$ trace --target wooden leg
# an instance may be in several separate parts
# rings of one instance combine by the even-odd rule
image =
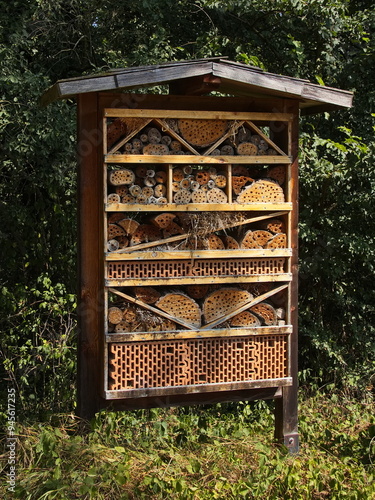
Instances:
[[[285,445],[292,455],[299,452],[298,418],[297,386],[291,386],[282,388],[282,397],[275,400],[275,439],[280,443]]]

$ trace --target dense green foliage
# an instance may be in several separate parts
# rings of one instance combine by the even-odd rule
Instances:
[[[43,418],[47,412],[73,409],[75,357],[74,299],[76,277],[75,264],[75,107],[73,102],[56,103],[45,109],[39,108],[38,99],[45,88],[56,80],[118,67],[221,55],[273,71],[355,91],[355,105],[352,110],[302,120],[301,191],[301,363],[305,379],[364,387],[374,371],[374,224],[373,220],[375,173],[373,166],[375,93],[372,82],[375,76],[375,13],[371,2],[356,0],[275,0],[271,2],[238,0],[143,0],[124,2],[108,0],[18,0],[0,2],[0,133],[0,242],[2,267],[0,276],[1,368],[3,377],[17,386],[21,411],[31,417]]]
[[[284,500],[370,500],[375,494],[373,463],[375,456],[375,418],[370,404],[352,402],[341,395],[329,398],[321,396],[305,400],[301,405],[300,429],[303,444],[299,456],[292,456],[272,443],[273,414],[264,402],[253,405],[245,404],[231,405],[169,410],[156,409],[145,411],[117,413],[104,412],[91,421],[90,432],[84,435],[79,431],[80,423],[71,415],[55,418],[53,425],[20,426],[23,446],[19,449],[18,478],[14,498],[25,500],[57,499],[61,500],[79,498],[83,500],[144,499],[209,500],[213,499]],[[7,498],[4,483],[0,488],[3,498]]]

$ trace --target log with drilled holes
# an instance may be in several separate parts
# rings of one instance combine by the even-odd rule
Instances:
[[[208,295],[204,301],[203,308],[203,313],[206,324],[224,316],[236,306],[239,307],[252,299],[252,295],[248,291],[237,288],[221,288]]]
[[[200,299],[204,298],[207,294],[209,289],[209,285],[203,284],[199,284],[195,285],[187,285],[186,287],[186,291],[188,295],[194,299]]]
[[[123,312],[120,308],[116,307],[110,307],[108,310],[108,321],[112,324],[116,324],[120,323],[123,319]]]
[[[194,299],[182,293],[177,292],[175,293],[168,293],[159,299],[156,303],[156,307],[164,311],[174,317],[192,325],[198,329],[201,325],[201,311]]]
[[[282,220],[278,219],[270,219],[272,220],[267,220],[260,223],[260,227],[265,230],[269,231],[274,234],[282,233],[285,232],[285,225]]]
[[[229,123],[225,120],[215,120],[193,119],[178,119],[178,125],[179,131],[182,137],[189,143],[194,146],[201,147],[205,147],[211,145],[219,139],[226,133]]]
[[[130,247],[144,242],[149,242],[156,241],[160,240],[162,235],[160,229],[153,225],[149,224],[141,224],[138,228],[132,235],[130,242]]]
[[[275,181],[264,179],[260,179],[260,180],[253,182],[250,186],[246,187],[240,193],[237,197],[237,202],[241,204],[265,202],[266,203],[281,203],[285,202],[285,199],[283,190],[277,182]]]
[[[119,170],[114,170],[109,173],[109,183],[115,186],[120,185],[128,185],[132,184],[135,180],[135,175],[133,171],[129,169],[117,169]]]
[[[151,220],[152,224],[153,224],[161,229],[165,229],[166,228],[173,222],[176,217],[176,215],[171,213],[161,213],[151,218]]]
[[[236,315],[232,318],[229,321],[230,326],[233,327],[257,327],[261,324],[259,319],[253,314],[249,311],[246,310]]]
[[[138,299],[146,303],[147,304],[154,304],[157,302],[161,295],[159,291],[154,288],[150,287],[135,287],[134,291],[137,298]]]
[[[250,312],[251,312],[256,315],[263,321],[265,325],[270,326],[276,325],[277,323],[277,314],[274,308],[269,304],[265,302],[262,302],[250,308]]]

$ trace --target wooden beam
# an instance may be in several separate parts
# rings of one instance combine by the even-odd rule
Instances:
[[[98,167],[100,160],[99,150],[101,143],[98,129],[99,119],[97,108],[97,94],[82,94],[78,100],[78,235],[78,270],[79,282],[78,305],[78,398],[77,411],[79,416],[86,419],[91,419],[100,408],[100,396],[103,383],[103,358],[101,347],[103,342],[104,326],[102,295],[104,279],[104,263],[102,247],[103,235],[103,212],[102,208],[103,188],[103,178],[102,171]]]
[[[282,387],[290,385],[292,382],[291,378],[281,378],[279,379],[257,380],[253,380],[241,382],[222,383],[214,384],[206,384],[186,386],[181,386],[158,388],[137,389],[116,391],[105,391],[105,395],[113,399],[119,399],[143,397],[148,398],[154,396],[158,396],[195,393],[202,393],[216,391],[240,390],[253,388]]]
[[[204,75],[175,81],[169,84],[169,93],[175,95],[187,95],[198,96],[207,94],[213,91],[219,90],[221,83],[221,79],[211,74]]]

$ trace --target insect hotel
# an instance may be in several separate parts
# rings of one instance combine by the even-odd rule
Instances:
[[[310,83],[304,80],[267,73],[257,68],[218,58],[115,70],[108,73],[56,82],[43,96],[44,103],[75,96],[78,106],[79,291],[78,410],[82,417],[92,417],[100,408],[127,409],[261,399],[275,399],[275,437],[293,451],[298,449],[297,412],[297,307],[298,127],[299,115],[351,107],[352,93]],[[134,92],[137,88],[157,86],[165,88],[165,95]]]

